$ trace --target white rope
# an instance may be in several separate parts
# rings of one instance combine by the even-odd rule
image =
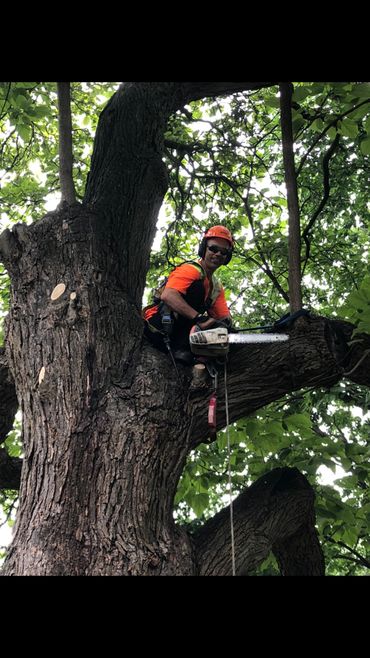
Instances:
[[[231,541],[232,574],[234,576],[236,576],[235,563],[235,548],[234,537],[233,514],[232,486],[231,475],[231,450],[230,443],[229,420],[228,395],[227,386],[227,365],[225,359],[224,366],[224,378],[225,400],[226,422],[227,441],[228,457],[228,483],[229,489],[230,511],[230,519]]]

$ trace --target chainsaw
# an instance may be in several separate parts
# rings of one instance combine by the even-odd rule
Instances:
[[[194,354],[206,356],[222,356],[227,354],[229,349],[230,344],[257,344],[283,342],[289,340],[289,335],[280,333],[269,333],[263,334],[247,333],[229,334],[226,327],[215,328],[203,331],[194,326],[190,333],[189,339],[191,352]]]

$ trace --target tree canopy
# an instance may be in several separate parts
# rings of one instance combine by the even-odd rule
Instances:
[[[369,227],[370,83],[353,82],[293,82],[292,122],[302,242],[301,259],[303,306],[316,316],[347,321],[350,348],[356,359],[344,362],[341,381],[306,385],[267,404],[262,401],[246,416],[235,420],[230,427],[233,495],[275,468],[297,468],[315,489],[316,520],[329,574],[364,574],[370,566],[369,424],[370,396],[368,371],[370,322]],[[164,132],[163,157],[169,187],[159,217],[157,234],[151,254],[143,305],[150,300],[150,290],[178,263],[193,258],[206,227],[224,222],[236,238],[236,249],[231,263],[220,271],[235,325],[248,328],[272,324],[289,310],[288,217],[281,136],[279,83],[266,82],[242,92],[242,83],[231,83],[227,94],[218,95],[217,83],[209,83],[209,90],[171,114]],[[1,230],[18,222],[35,223],[46,215],[48,195],[59,190],[57,86],[53,83],[21,82],[0,85],[0,124]],[[228,489],[226,435],[222,430],[213,444],[201,443],[190,454],[177,488],[175,517],[195,530],[224,506]],[[92,203],[92,182],[88,175],[95,133],[101,111],[112,111],[108,100],[118,88],[118,83],[71,83],[73,151],[73,176],[77,199]],[[12,458],[22,458],[18,421],[13,429],[4,424],[3,450]],[[0,264],[0,286],[2,318],[9,309],[9,281],[6,268]],[[0,500],[6,516],[11,513],[17,489],[3,488]],[[270,555],[256,570],[256,574],[277,575],[276,559]],[[331,470],[335,484],[322,484],[322,466]],[[102,157],[97,136],[95,159]],[[135,157],[131,152],[121,158]]]

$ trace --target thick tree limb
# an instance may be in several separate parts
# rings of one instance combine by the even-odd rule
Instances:
[[[245,91],[254,90],[275,85],[278,83],[273,81],[259,82],[214,82],[186,82],[180,83],[183,90],[184,96],[187,102],[199,100],[208,97],[214,97],[222,95],[230,95],[234,93]]]
[[[361,342],[348,346],[353,327],[350,323],[310,316],[300,327],[296,325],[288,332],[290,336],[289,341],[280,343],[237,347],[230,347],[227,378],[230,422],[234,422],[292,391],[310,387],[331,386],[344,377],[346,372],[353,371],[346,376],[353,382],[370,385],[370,353],[360,364],[360,359],[370,346],[370,336],[363,336]],[[207,414],[210,392],[201,391],[189,400],[189,407],[194,418],[190,430],[193,444],[197,445],[208,436]],[[222,429],[226,424],[223,377],[220,377],[218,391],[217,428]]]
[[[263,476],[233,501],[236,575],[246,575],[260,564],[268,555],[271,550],[276,554],[281,565],[283,575],[324,575],[324,562],[314,525],[314,492],[305,477],[296,469],[278,468]],[[231,575],[231,552],[229,508],[225,508],[214,517],[205,523],[193,536],[195,552],[199,575]],[[309,545],[305,547],[306,538],[310,540]]]
[[[313,508],[308,513],[308,521],[297,530],[293,535],[277,541],[272,548],[274,554],[277,559],[279,566],[281,575],[286,576],[321,576],[325,575],[325,568],[324,557],[315,527],[315,520]]]

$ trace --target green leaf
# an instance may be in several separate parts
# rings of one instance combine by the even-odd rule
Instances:
[[[363,140],[362,140],[360,144],[360,148],[363,154],[365,155],[369,155],[370,153],[370,137],[368,137]]]
[[[284,418],[284,421],[290,429],[311,429],[311,420],[309,416],[305,414],[292,414],[292,415]]]
[[[25,96],[20,94],[16,96],[15,101],[15,102],[17,106],[23,108],[21,109],[25,109],[28,107],[29,103],[29,102]]]
[[[367,104],[362,105],[352,112],[350,112],[349,117],[354,120],[358,120],[361,119],[367,115],[370,111],[370,102],[369,104],[365,103]]]
[[[33,108],[34,114],[37,118],[42,118],[48,116],[52,115],[51,114],[50,108],[45,105],[38,105]]]
[[[295,87],[292,98],[293,100],[294,101],[299,103],[303,100],[309,95],[310,91],[307,87],[303,86],[299,87]]]
[[[24,142],[28,142],[30,139],[32,135],[32,129],[29,125],[21,124],[17,124],[16,128],[18,133]]]
[[[196,494],[191,497],[191,506],[194,512],[198,518],[203,514],[204,510],[208,507],[209,503],[209,498],[208,494],[202,493],[198,493],[200,494]]]
[[[345,119],[341,122],[341,126],[339,130],[340,131],[342,135],[354,138],[357,136],[358,132],[358,128],[357,124],[349,119]]]
[[[315,131],[316,132],[322,132],[322,131],[324,128],[324,123],[322,119],[317,119],[311,123],[311,130]]]
[[[349,475],[351,476],[346,476],[342,478],[335,479],[335,482],[337,485],[346,489],[351,488],[357,485],[358,481],[358,479],[356,475]]]
[[[355,85],[351,93],[352,98],[353,97],[361,97],[359,98],[365,97],[369,97],[370,99],[370,84],[368,83],[365,83],[361,84]]]
[[[280,99],[271,97],[271,98],[266,99],[266,105],[273,108],[280,108]]]

